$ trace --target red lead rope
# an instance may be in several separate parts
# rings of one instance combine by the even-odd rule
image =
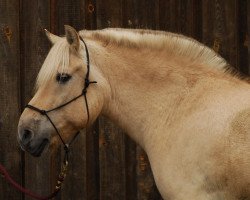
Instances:
[[[34,193],[27,189],[26,189],[19,184],[15,181],[13,179],[9,174],[5,168],[0,163],[0,175],[1,175],[15,188],[21,192],[37,200],[47,200],[51,199],[56,196],[59,191],[60,191],[61,187],[61,185],[66,175],[66,172],[68,163],[66,162],[63,166],[61,173],[60,173],[56,188],[55,189],[53,193],[52,193],[47,197],[42,197],[38,195],[34,194]]]
[[[35,199],[40,200],[46,200],[50,198],[47,198],[41,197],[35,194],[34,194],[29,190],[24,188],[12,179],[5,168],[0,164],[0,172],[9,183],[18,190]]]

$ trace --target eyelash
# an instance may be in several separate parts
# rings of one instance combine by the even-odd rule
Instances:
[[[57,82],[63,84],[64,84],[70,80],[71,78],[72,77],[68,74],[64,73],[58,73],[56,77]]]

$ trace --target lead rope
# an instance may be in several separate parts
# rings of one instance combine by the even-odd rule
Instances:
[[[85,47],[87,64],[87,71],[85,76],[84,87],[81,94],[67,102],[55,108],[45,111],[47,110],[42,110],[34,106],[30,105],[26,105],[25,109],[26,108],[28,108],[40,113],[40,114],[45,116],[49,121],[54,128],[61,141],[63,144],[65,153],[64,158],[63,165],[62,163],[61,171],[58,178],[56,186],[53,193],[46,197],[42,197],[38,195],[35,194],[29,190],[22,187],[21,185],[14,181],[5,168],[0,163],[0,175],[1,175],[18,190],[23,193],[35,199],[40,200],[48,200],[54,198],[58,193],[61,189],[62,184],[66,176],[68,167],[69,147],[79,133],[79,131],[76,133],[70,143],[65,143],[59,131],[49,116],[48,113],[59,109],[65,106],[74,101],[82,96],[84,96],[86,109],[87,113],[87,119],[86,128],[88,125],[90,116],[89,114],[89,110],[87,98],[87,88],[88,88],[90,84],[97,83],[96,81],[89,81],[90,65],[89,54],[87,46],[84,40],[80,37],[80,39],[83,43]]]

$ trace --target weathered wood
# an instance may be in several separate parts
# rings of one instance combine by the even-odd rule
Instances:
[[[121,6],[122,1],[120,0],[112,1],[114,0],[107,0],[103,1],[97,1],[96,4],[97,28],[100,29],[110,27],[121,27],[122,25],[122,11]]]
[[[69,161],[69,170],[62,189],[61,194],[61,199],[64,200],[68,200],[87,199],[86,196],[86,183],[86,175],[87,177],[86,170],[86,150],[85,145],[86,137],[86,133],[85,131],[81,131],[81,132],[76,139],[72,144],[72,146],[70,150]]]
[[[168,31],[172,31],[174,30],[171,19],[171,10],[173,10],[173,7],[171,5],[171,0],[159,0],[159,29],[162,30]]]
[[[199,41],[202,41],[202,1],[198,0],[193,0],[193,12],[191,13],[193,21],[193,30],[191,36],[192,34],[192,38],[193,37]]]
[[[247,20],[249,16],[247,16],[248,12],[247,5],[249,1],[245,0],[241,0],[239,3],[238,8],[238,14],[237,18],[238,24],[238,32],[235,33],[238,34],[239,49],[238,54],[238,65],[241,72],[245,74],[249,74],[248,62],[248,32],[247,28],[248,28],[247,24]]]
[[[78,30],[86,28],[91,29],[111,27],[146,28],[165,30],[191,36],[212,47],[216,38],[221,38],[219,53],[231,64],[246,74],[250,71],[249,63],[250,55],[249,51],[250,17],[250,3],[246,0],[161,0],[108,0],[104,1],[92,0],[62,0],[12,1],[0,0],[0,86],[0,111],[0,162],[4,164],[16,180],[32,190],[44,195],[49,193],[54,188],[60,167],[62,156],[61,151],[54,155],[47,153],[37,160],[28,155],[22,157],[16,141],[16,130],[19,112],[33,95],[33,88],[36,76],[49,49],[50,45],[45,36],[42,29],[47,28],[55,34],[64,35],[64,24],[69,24]],[[143,150],[128,138],[121,130],[106,119],[102,117],[87,132],[83,131],[73,145],[70,160],[69,172],[62,191],[56,199],[84,199],[88,200],[107,199],[144,199],[157,200],[161,198],[157,191],[146,155]],[[23,197],[0,178],[0,199],[31,199]]]
[[[87,176],[86,161],[87,157],[86,152],[87,152],[86,145],[86,131],[81,131],[75,142],[72,145],[69,161],[69,168],[68,175],[65,181],[61,194],[61,198],[66,200],[71,199],[87,199]],[[51,29],[54,34],[64,35],[64,26],[65,24],[73,26],[76,30],[80,30],[84,28],[85,24],[85,1],[79,1],[81,0],[74,1],[72,0],[68,1],[64,0],[65,1],[51,0]],[[64,153],[62,150],[62,157]],[[59,162],[59,160],[56,161]]]
[[[85,0],[85,11],[84,9],[85,15],[85,29],[91,30],[96,29],[96,20],[97,22],[96,17],[96,0]]]
[[[133,0],[127,0],[123,2],[122,6],[123,26],[123,27],[132,28],[144,28],[144,29],[148,28],[155,29],[159,29],[159,22],[158,24],[159,18],[159,0],[153,1],[148,1],[144,0],[139,1]]]
[[[100,199],[105,200],[116,199],[125,200],[126,194],[125,195],[126,190],[125,185],[125,154],[124,135],[122,131],[117,127],[109,121],[102,116],[100,119],[99,147],[100,171]]]
[[[155,185],[154,179],[153,178],[151,169],[150,164],[148,160],[147,156],[141,147],[137,146],[137,153],[136,151],[137,159],[137,199],[140,200],[149,200],[147,199],[154,200],[159,200],[162,198],[161,197]]]
[[[131,143],[127,143],[127,147],[133,148],[127,151],[127,157],[125,158],[132,160],[134,163],[136,158],[136,165],[131,164],[127,166],[126,170],[133,170],[131,171],[125,171],[129,174],[132,173],[132,175],[136,175],[136,180],[131,179],[131,175],[127,177],[126,181],[130,181],[131,181],[131,185],[136,185],[136,191],[134,191],[130,194],[126,194],[131,198],[141,199],[160,199],[160,196],[156,188],[151,170],[150,165],[148,161],[146,153],[138,146],[136,147]],[[129,27],[138,28],[142,28],[159,29],[159,14],[160,16],[159,7],[159,1],[145,1],[147,0],[136,1],[128,0],[127,3],[128,7],[123,9],[123,23]],[[127,192],[131,188],[129,187],[130,183],[127,182]],[[132,156],[133,152],[136,157],[128,157],[129,155]],[[130,10],[131,7],[134,10]]]
[[[99,122],[98,118],[92,127],[92,128],[88,129],[86,135],[86,181],[85,185],[86,189],[86,196],[85,194],[86,199],[90,199],[97,200],[100,198],[100,178],[99,157]],[[96,29],[97,25],[96,18],[96,1],[94,0],[86,0],[85,3],[85,29],[91,30]]]
[[[228,0],[230,1],[223,2],[222,5],[224,7],[225,11],[225,32],[223,35],[223,41],[221,45],[221,55],[234,67],[238,69],[240,69],[239,64],[239,51],[238,32],[238,21],[236,16],[238,16],[239,1],[237,0]]]
[[[125,141],[125,160],[126,186],[126,199],[132,199],[130,200],[137,199],[137,176],[136,169],[137,165],[136,154],[136,146],[135,142],[131,140],[128,136],[124,135]]]
[[[221,37],[219,52],[222,56],[224,58],[234,67],[239,69],[238,53],[239,49],[238,36],[238,21],[235,19],[238,14],[238,8],[239,2],[235,0],[224,1],[214,0],[205,0],[203,3],[203,41],[207,46],[213,47],[214,41],[218,35],[218,26],[221,26],[221,30],[219,30]]]
[[[138,26],[138,9],[138,1],[134,0],[127,0],[122,2],[122,27],[127,28],[137,28]]]
[[[21,81],[22,88],[21,92],[22,108],[28,103],[33,96],[33,90],[35,82],[36,77],[41,67],[49,48],[50,44],[45,35],[43,29],[49,27],[49,1],[39,0],[41,1],[31,1],[24,0],[20,6],[21,10],[22,10],[20,19],[21,29],[20,31],[22,36],[20,41],[21,45],[21,73],[22,83]],[[50,155],[48,152],[38,159],[34,158],[28,154],[25,155],[25,176],[25,187],[28,188],[38,194],[44,195],[49,194],[50,190]],[[32,199],[27,197],[26,199]]]
[[[189,0],[185,1],[177,0],[179,1],[173,0],[159,0],[159,29],[164,30],[172,32],[181,33],[185,35],[194,37],[200,40],[201,38],[201,22],[202,24],[201,17],[201,10],[202,12],[201,5],[201,1],[197,0]]]
[[[136,169],[137,165],[136,152],[136,145],[134,141],[132,141],[125,133],[124,137],[125,145],[125,165],[126,183],[125,188],[126,186],[126,199],[130,199],[133,200],[137,199],[137,173]],[[123,27],[126,28],[137,28],[139,27],[138,20],[138,1],[132,0],[125,0],[127,1],[123,1],[122,10],[122,15]]]
[[[96,200],[100,199],[100,182],[99,155],[99,124],[98,120],[97,120],[92,129],[89,129],[86,134],[86,153],[86,181],[85,185],[86,189],[86,199],[91,199]]]
[[[159,0],[151,0],[149,1],[145,0],[142,0],[138,1],[133,3],[135,3],[137,16],[138,22],[137,28],[150,29],[159,29]]]
[[[247,30],[248,30],[247,34],[248,32],[247,37],[248,35],[247,39],[248,53],[248,68],[247,66],[248,70],[248,71],[250,75],[250,38],[249,40],[250,36],[250,1],[247,1]]]
[[[85,5],[85,1],[75,0],[77,1],[71,0],[51,0],[51,8],[50,12],[51,18],[51,31],[56,34],[63,35],[64,35],[64,25],[69,25],[73,26],[76,30],[80,30],[84,28],[85,22],[84,11]]]
[[[178,14],[176,20],[180,19],[179,27],[178,28],[180,33],[181,33],[184,35],[196,38],[201,40],[202,35],[201,34],[201,21],[202,17],[201,12],[202,10],[201,1],[195,0],[190,0],[186,1],[180,1],[179,4],[180,9]]]
[[[20,77],[19,75],[20,69],[19,31],[19,5],[18,1],[12,0],[1,0],[0,3],[0,87],[0,157],[0,163],[4,165],[12,176],[20,183],[22,182],[22,174],[21,153],[16,140],[17,134],[17,125],[20,112],[19,101],[19,91]],[[0,199],[21,199],[22,195],[12,187],[0,176]]]
[[[99,144],[100,176],[100,200],[111,199],[120,199],[122,200],[126,198],[125,189],[125,153],[124,136],[122,132],[113,124],[103,117],[100,118],[99,127],[100,131],[99,134],[100,140]],[[96,4],[97,28],[116,27],[122,27],[122,1],[120,0],[116,1],[108,0],[106,1],[97,1]]]
[[[214,35],[213,37],[212,31],[214,28],[214,16],[215,14],[213,6],[214,4],[214,0],[204,0],[202,4],[202,31],[202,42],[208,46],[212,47],[213,45],[214,39]]]

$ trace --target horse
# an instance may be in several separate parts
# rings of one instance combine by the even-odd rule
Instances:
[[[111,28],[100,30],[82,30],[78,32],[72,27],[65,25],[65,37],[60,37],[46,31],[46,35],[53,45],[48,54],[38,74],[35,88],[37,92],[28,104],[38,109],[26,108],[21,115],[18,126],[18,140],[22,148],[35,156],[40,156],[45,148],[57,149],[62,139],[66,143],[72,140],[78,130],[91,126],[99,115],[103,115],[107,117],[119,126],[136,142],[144,149],[148,156],[157,188],[164,199],[173,200],[236,200],[250,199],[250,87],[246,79],[231,73],[232,68],[224,59],[211,49],[195,40],[182,35],[161,31]],[[88,91],[84,97],[74,98],[82,92],[86,85],[86,73],[90,82],[97,81],[96,85],[87,83]],[[48,113],[44,117],[42,113],[71,101],[61,108]],[[57,131],[60,132],[61,140],[58,136]]]

